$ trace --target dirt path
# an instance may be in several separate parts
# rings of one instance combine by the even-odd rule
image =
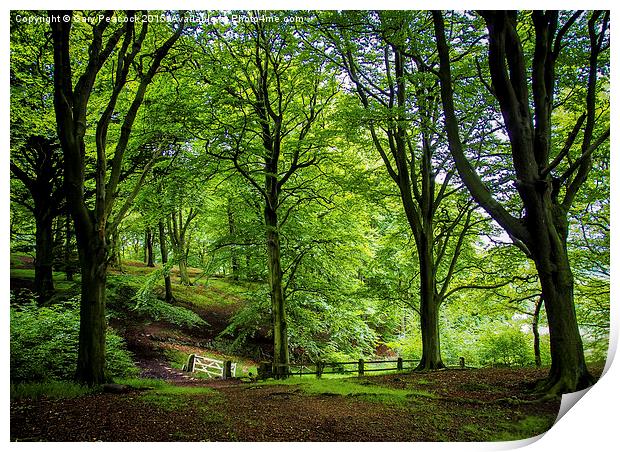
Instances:
[[[183,383],[189,381],[196,381],[198,379],[190,373],[177,369],[172,368],[168,362],[160,358],[138,358],[135,362],[137,366],[141,369],[139,376],[142,378],[148,378],[161,379],[171,383]]]

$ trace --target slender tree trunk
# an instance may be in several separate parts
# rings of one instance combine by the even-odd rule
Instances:
[[[74,268],[73,268],[71,243],[73,232],[71,221],[71,217],[68,212],[65,216],[65,237],[64,258],[65,272],[67,281],[73,281]]]
[[[162,266],[165,268],[168,262],[168,252],[166,244],[166,238],[164,225],[162,221],[159,221],[158,225],[159,231],[159,237],[160,247],[162,259]],[[174,300],[169,272],[164,272],[165,294],[165,299],[168,303]]]
[[[532,328],[534,339],[534,349],[535,363],[536,367],[541,367],[542,364],[540,348],[539,322],[540,311],[543,303],[543,299],[541,296],[536,303],[532,324]]]
[[[286,314],[282,283],[282,275],[280,252],[280,242],[277,213],[266,205],[264,214],[265,218],[268,259],[269,280],[271,292],[272,311],[273,321],[274,359],[274,373],[277,378],[286,378],[288,374],[289,357]]]
[[[250,280],[254,279],[253,278],[252,270],[251,261],[250,251],[248,247],[246,247],[245,252],[245,268],[244,277]]]
[[[36,227],[35,236],[36,240],[35,247],[35,290],[37,294],[37,299],[39,304],[44,304],[54,292],[53,275],[53,245],[52,216],[47,212],[41,211],[41,208],[35,208],[35,217]]]
[[[153,248],[153,235],[152,231],[150,227],[147,227],[146,232],[146,261],[147,267],[154,267]]]
[[[109,261],[110,266],[122,271],[121,257],[120,246],[120,235],[116,229],[112,234],[110,248],[110,263]]]
[[[173,249],[174,260],[178,265],[181,284],[189,286],[191,283],[187,271],[187,259],[185,233],[186,227],[183,223],[182,211],[179,209],[177,222],[177,215],[174,211],[168,219],[169,233]]]
[[[148,226],[144,234],[143,253],[143,260],[144,264],[147,264],[148,260],[148,250],[147,252],[149,236],[148,233]]]
[[[231,255],[231,259],[232,279],[236,281],[239,280],[239,261],[237,249],[236,245],[231,245],[230,250]],[[234,242],[236,235],[236,231],[234,215],[232,208],[231,200],[228,200],[227,207],[227,211],[229,231],[230,236],[232,241]]]

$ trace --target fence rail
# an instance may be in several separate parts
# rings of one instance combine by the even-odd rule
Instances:
[[[376,360],[366,361],[362,359],[357,361],[341,362],[318,362],[311,364],[279,364],[267,362],[261,363],[258,372],[260,378],[267,378],[276,375],[298,376],[309,375],[316,375],[319,379],[322,375],[329,374],[335,374],[356,373],[361,376],[368,372],[393,371],[400,371],[413,368],[410,366],[404,367],[408,363],[419,363],[418,359],[405,359],[399,358],[395,360]],[[459,359],[459,368],[465,368],[464,358]],[[396,366],[384,367],[384,365],[396,364]],[[355,368],[348,368],[345,366],[355,366]]]

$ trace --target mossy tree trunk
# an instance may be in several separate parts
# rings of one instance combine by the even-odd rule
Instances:
[[[148,23],[139,24],[139,33],[135,22],[126,21],[113,25],[113,11],[106,11],[102,20],[92,27],[92,37],[88,46],[88,57],[75,84],[70,50],[73,21],[49,20],[54,51],[54,103],[57,131],[64,158],[64,187],[68,207],[74,222],[81,270],[80,327],[76,376],[77,382],[97,386],[105,381],[105,304],[106,274],[109,256],[109,237],[117,231],[120,222],[129,209],[154,161],[155,157],[145,164],[140,176],[119,209],[113,209],[117,198],[124,158],[133,126],[149,85],[157,72],[163,59],[180,36],[183,29],[182,24],[160,47],[149,53],[151,57],[148,67],[144,67],[121,120],[120,131],[111,160],[108,154],[108,128],[117,108],[117,102],[128,80],[149,29]],[[90,97],[100,72],[113,53],[117,59],[111,89],[99,117],[95,120],[94,135],[96,158],[94,173],[94,202],[85,195],[86,147],[85,135],[91,120],[87,119]],[[72,11],[49,11],[50,19],[60,16],[72,17]],[[126,17],[134,17],[134,11],[126,11]]]
[[[573,288],[574,280],[567,255],[568,214],[577,193],[586,180],[592,166],[592,155],[600,145],[609,139],[609,127],[602,126],[597,138],[594,137],[595,126],[600,119],[597,112],[597,79],[599,75],[599,58],[604,49],[610,12],[595,11],[588,13],[587,32],[584,47],[588,75],[582,78],[583,114],[575,122],[562,147],[552,157],[552,115],[557,91],[555,65],[567,44],[566,38],[584,12],[576,11],[561,24],[559,11],[535,11],[526,19],[532,21],[534,54],[525,54],[518,29],[520,17],[516,11],[484,11],[480,13],[485,20],[489,34],[488,61],[492,84],[492,93],[500,107],[512,154],[512,172],[524,215],[520,218],[513,216],[504,205],[495,199],[493,193],[482,180],[465,154],[454,104],[450,51],[446,39],[442,12],[434,11],[433,16],[440,67],[439,72],[445,125],[451,152],[460,175],[472,195],[487,212],[508,232],[514,243],[534,261],[538,272],[550,333],[552,366],[548,377],[537,388],[544,393],[557,394],[580,390],[592,384],[593,379],[587,369],[575,309]],[[580,154],[571,156],[571,148],[580,149]],[[580,147],[575,141],[581,135]],[[560,141],[561,137],[554,137],[554,141]]]

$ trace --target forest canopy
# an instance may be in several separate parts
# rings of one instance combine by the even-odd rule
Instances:
[[[209,327],[187,310],[190,295],[224,283],[222,299],[242,299],[214,341],[227,351],[270,362],[273,376],[287,378],[291,364],[399,357],[415,361],[415,370],[437,370],[464,362],[472,366],[544,366],[550,371],[536,389],[553,394],[575,391],[594,383],[587,364],[605,360],[608,348],[610,296],[610,14],[604,11],[41,11],[11,11],[10,71],[11,378],[28,379],[22,355],[45,334],[40,322],[64,325],[76,337],[58,348],[78,347],[62,364],[76,380],[93,386],[130,367],[115,329],[125,308],[197,329]],[[138,266],[140,279],[129,278]]]

